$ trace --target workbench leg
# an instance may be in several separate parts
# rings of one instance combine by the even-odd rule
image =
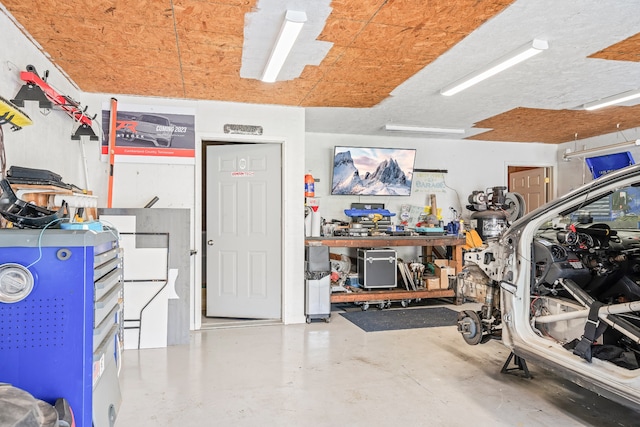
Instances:
[[[433,263],[433,250],[432,246],[423,246],[423,263],[429,263],[429,262]]]
[[[453,262],[454,260],[455,266],[456,274],[460,273],[462,270],[463,263],[462,246],[458,245],[457,246],[453,246],[452,257]]]

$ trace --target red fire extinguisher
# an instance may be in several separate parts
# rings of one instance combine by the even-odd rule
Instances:
[[[306,174],[305,177],[305,197],[315,197],[315,181],[312,175],[310,174]]]

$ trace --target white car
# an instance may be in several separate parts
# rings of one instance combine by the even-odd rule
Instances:
[[[605,397],[636,409],[640,408],[640,166],[635,165],[603,176],[537,209],[515,222],[498,237],[489,240],[481,249],[465,253],[465,266],[458,278],[458,294],[483,303],[481,311],[463,311],[458,318],[458,328],[467,344],[479,344],[496,337],[509,348],[519,369],[528,372],[527,362],[541,366]]]

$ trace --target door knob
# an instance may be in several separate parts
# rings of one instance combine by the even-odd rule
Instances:
[[[213,240],[208,240],[207,243],[207,245],[212,246],[213,246],[214,242]]]

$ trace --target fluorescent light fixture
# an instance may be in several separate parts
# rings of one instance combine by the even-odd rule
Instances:
[[[563,159],[567,160],[574,157],[579,157],[617,149],[634,146],[640,146],[640,139],[636,139],[636,140],[620,142],[620,143],[610,145],[601,147],[596,147],[573,152],[568,151],[569,149],[563,154]]]
[[[278,75],[294,44],[301,31],[304,24],[307,20],[307,16],[305,12],[287,10],[283,24],[262,76],[261,81],[271,83],[275,82]]]
[[[384,128],[387,131],[403,131],[407,132],[428,133],[433,133],[456,134],[465,134],[465,129],[445,128],[423,127],[414,126],[400,125],[386,124]]]
[[[633,99],[640,98],[640,90],[633,90],[605,98],[600,100],[587,103],[582,106],[586,110],[594,110],[616,104],[622,103]]]
[[[546,40],[534,39],[533,41],[502,57],[483,68],[466,76],[459,80],[441,89],[440,93],[445,96],[451,96],[496,74],[502,71],[528,59],[540,53],[544,50],[548,49],[548,44]]]

